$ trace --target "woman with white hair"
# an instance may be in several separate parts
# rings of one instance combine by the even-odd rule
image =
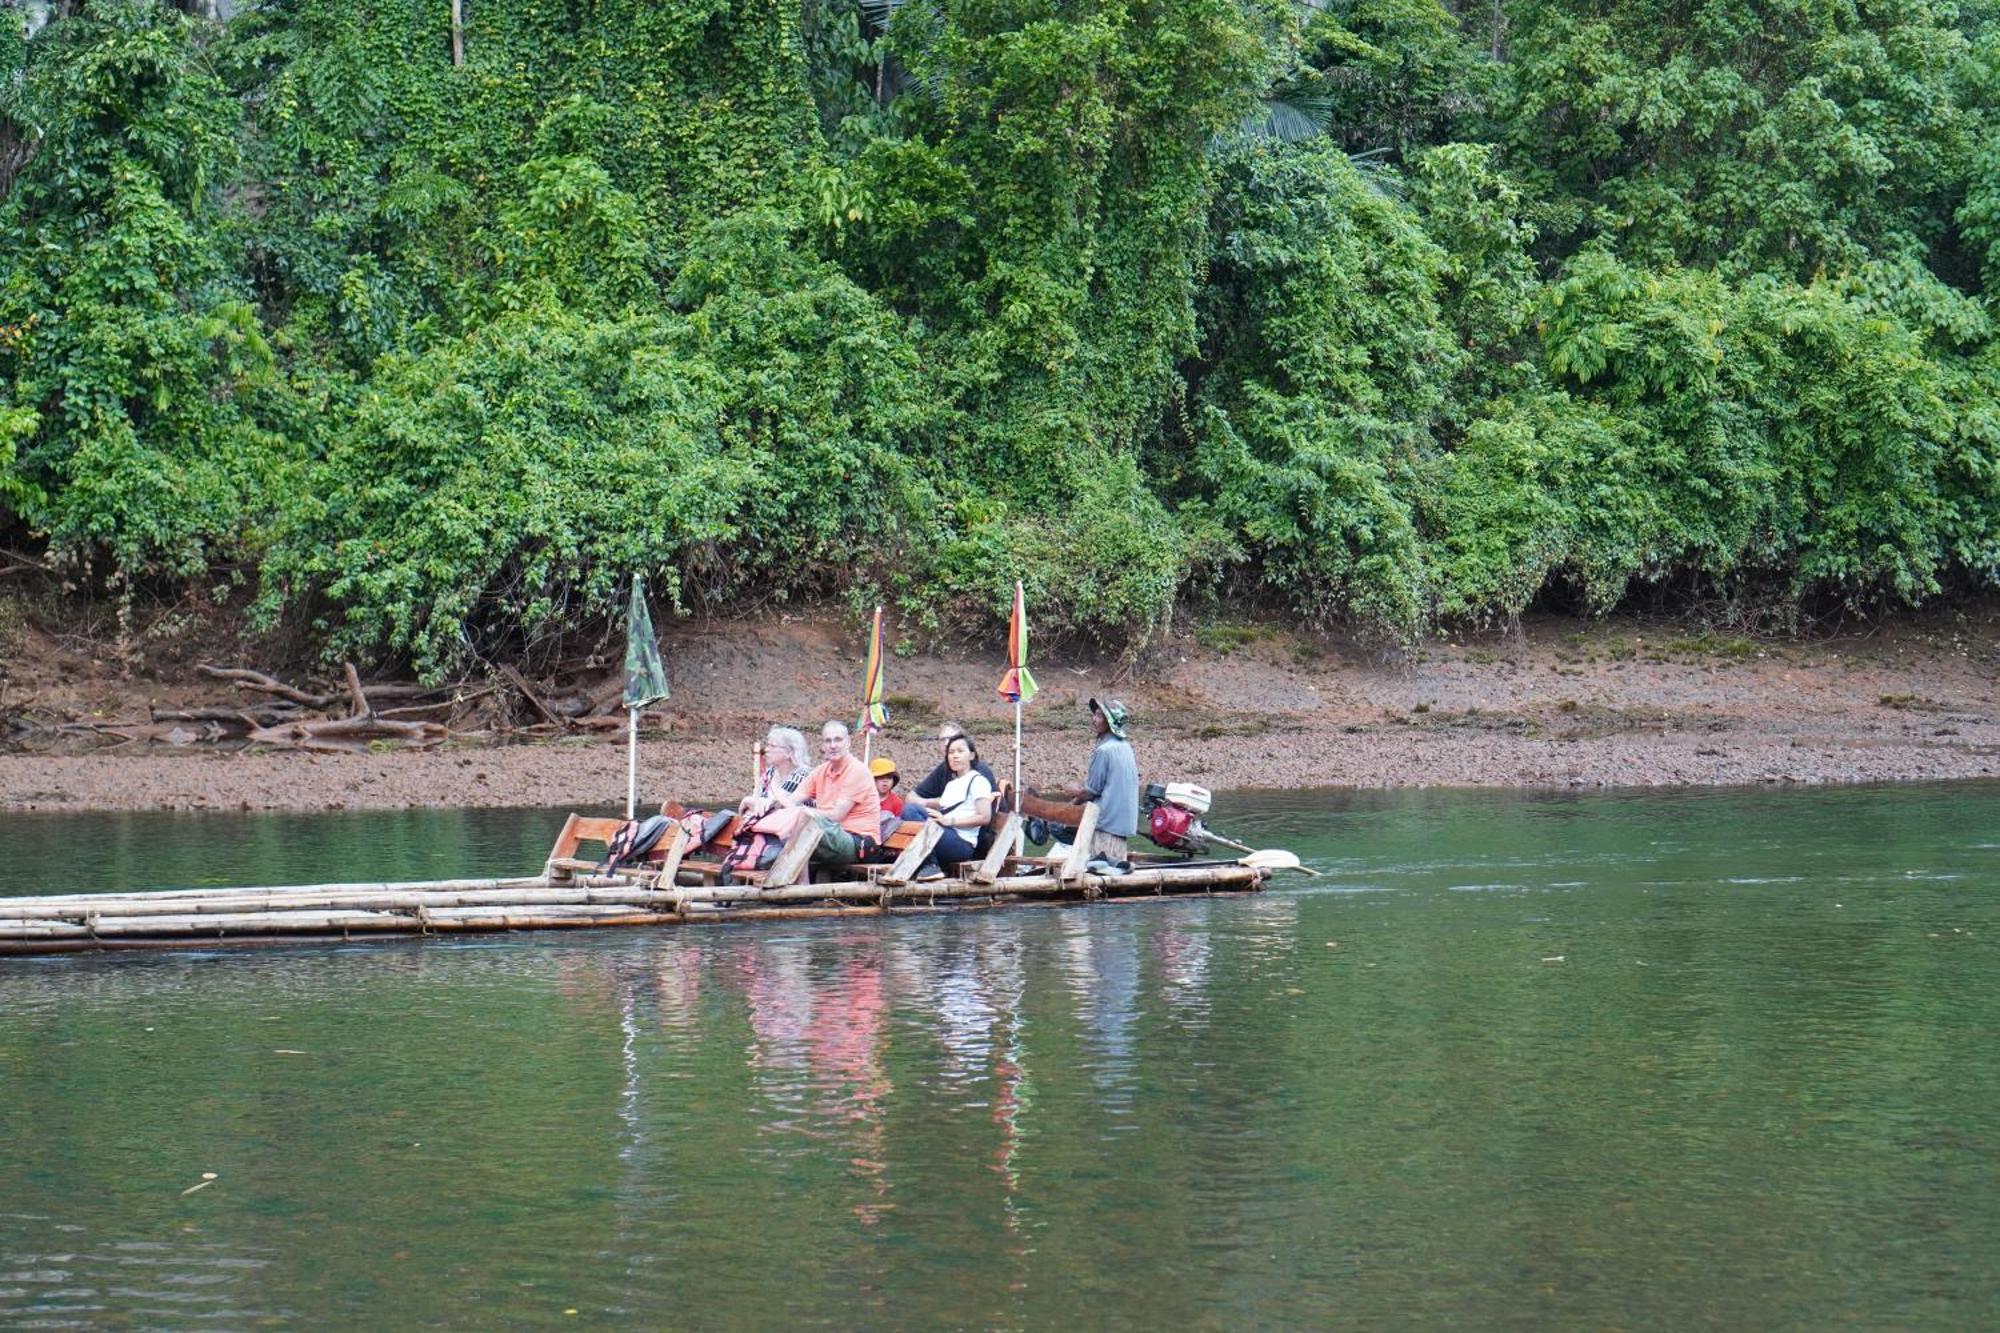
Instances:
[[[755,796],[768,799],[779,793],[793,793],[809,773],[812,766],[811,755],[805,738],[798,728],[774,725],[768,731],[764,744],[764,762]]]

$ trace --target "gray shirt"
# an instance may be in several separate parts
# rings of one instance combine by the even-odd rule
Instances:
[[[1112,836],[1129,837],[1136,835],[1138,824],[1138,786],[1135,755],[1128,742],[1107,734],[1099,739],[1093,751],[1084,787],[1090,798],[1099,804],[1098,831]]]

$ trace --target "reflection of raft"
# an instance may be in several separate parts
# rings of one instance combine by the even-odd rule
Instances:
[[[894,863],[842,869],[839,880],[808,879],[807,864],[817,836],[810,831],[795,838],[769,868],[724,885],[715,841],[697,848],[680,823],[646,861],[604,876],[579,851],[606,843],[622,821],[569,816],[540,876],[517,878],[90,894],[0,899],[0,955],[298,940],[330,940],[600,926],[643,926],[952,910],[1017,904],[1249,892],[1261,888],[1272,872],[1259,866],[1179,857],[1135,857],[1132,871],[1119,877],[1090,872],[1080,849],[1060,859],[1013,855],[1017,814],[997,814],[991,851],[942,880],[916,881],[936,834],[934,826],[909,824],[890,844]],[[1095,808],[1067,807],[1094,826]]]

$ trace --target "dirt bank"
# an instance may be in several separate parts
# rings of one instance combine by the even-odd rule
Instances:
[[[2000,607],[1930,613],[1814,641],[1741,639],[1669,622],[1532,620],[1517,634],[1464,635],[1431,643],[1415,662],[1386,664],[1349,645],[1268,625],[1209,625],[1175,634],[1132,665],[1052,654],[1036,665],[1044,691],[1028,711],[1027,777],[1034,786],[1071,780],[1089,744],[1081,700],[1107,691],[1128,699],[1143,772],[1221,786],[1578,786],[1832,782],[2000,776]],[[311,754],[183,744],[54,740],[51,721],[146,716],[147,708],[240,704],[243,696],[188,669],[201,645],[145,663],[113,662],[90,645],[17,628],[0,680],[0,720],[23,739],[0,757],[0,809],[337,809],[440,805],[615,806],[623,801],[624,768],[619,734],[509,745],[466,741],[422,753]],[[642,795],[727,796],[748,784],[750,740],[773,718],[808,726],[857,711],[858,633],[841,619],[769,616],[754,622],[670,624],[662,634],[675,696],[641,746]],[[892,730],[878,746],[918,769],[940,716],[970,725],[996,764],[1009,748],[1012,712],[993,692],[1003,667],[998,654],[941,652],[891,660]]]

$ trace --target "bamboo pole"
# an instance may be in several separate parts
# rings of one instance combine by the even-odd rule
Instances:
[[[328,895],[367,892],[472,892],[548,886],[549,882],[544,876],[519,876],[499,878],[465,878],[428,881],[376,881],[340,882],[325,884],[219,888],[182,888],[113,894],[97,893],[73,893],[0,899],[0,915],[13,906],[24,904],[93,904],[115,899],[130,901],[162,901],[217,898],[235,895],[313,892]]]
[[[1261,871],[1234,865],[1214,867],[1166,867],[1138,869],[1123,877],[1086,876],[1078,882],[1047,874],[1013,876],[986,882],[957,879],[907,886],[859,881],[804,885],[722,885],[678,891],[632,886],[561,888],[547,885],[472,892],[386,892],[258,894],[225,891],[203,900],[104,898],[93,904],[22,899],[0,902],[0,936],[21,937],[45,926],[59,933],[107,934],[125,931],[142,922],[166,922],[204,931],[231,929],[253,920],[314,918],[396,916],[422,920],[469,912],[504,912],[517,909],[593,914],[608,910],[646,907],[665,914],[699,903],[834,900],[876,902],[885,900],[1040,893],[1080,887],[1195,890],[1218,886],[1248,886],[1265,877]]]
[[[1014,804],[1018,812],[1023,778],[1023,702],[1017,696],[1014,707]],[[1013,844],[1010,851],[1017,856],[1025,850],[1025,822],[1018,822],[1013,829],[1010,840]]]
[[[1073,881],[1051,873],[1000,878],[991,883],[955,879],[902,886],[851,882],[775,887],[740,885],[693,888],[675,895],[680,903],[782,901],[825,899],[869,902],[888,900],[1045,893],[1094,888],[1116,892],[1119,888],[1195,891],[1214,886],[1247,887],[1261,882],[1268,874],[1250,867],[1230,865],[1221,867],[1136,869],[1123,876],[1085,875]]]
[[[233,935],[395,931],[420,933],[432,929],[533,929],[548,923],[587,925],[627,925],[671,922],[677,918],[673,912],[625,907],[566,908],[529,904],[523,908],[479,907],[418,914],[357,911],[294,912],[259,912],[230,915],[171,916],[101,919],[88,924],[48,921],[24,923],[18,927],[0,921],[0,933],[12,939],[61,938],[109,938],[147,936],[222,937]]]
[[[674,896],[665,890],[636,887],[614,888],[579,888],[564,886],[466,893],[423,891],[339,894],[304,892],[195,900],[143,901],[106,896],[99,905],[49,904],[36,900],[0,900],[0,923],[28,920],[68,920],[195,915],[220,915],[317,910],[405,911],[526,905],[662,905]]]
[[[823,904],[812,906],[753,906],[741,911],[695,911],[682,914],[635,912],[620,916],[536,916],[525,913],[500,917],[434,918],[420,924],[405,918],[365,929],[288,927],[284,932],[219,935],[212,933],[212,921],[204,921],[202,931],[185,934],[0,938],[0,956],[179,948],[192,946],[266,947],[319,942],[345,942],[357,934],[369,940],[389,940],[435,934],[616,926],[729,924],[816,919],[840,916],[930,914],[987,910],[999,907],[1057,907],[1077,905],[1081,897],[1071,892],[1018,897],[1002,892],[940,904],[935,902]],[[1206,893],[1233,895],[1256,891],[1258,883],[1208,885]],[[1144,901],[1153,895],[1108,894],[1102,902]]]
[[[777,884],[721,886],[685,891],[668,888],[650,871],[640,875],[583,876],[559,883],[546,878],[476,879],[391,883],[372,882],[264,888],[184,889],[122,894],[88,894],[0,898],[0,920],[69,919],[98,916],[228,913],[383,904],[379,910],[541,903],[572,905],[650,903],[709,895],[755,894],[785,887],[799,897],[835,897],[846,891],[872,899],[881,895],[881,883],[850,881],[791,886]],[[1137,887],[1192,886],[1264,875],[1253,868],[1228,864],[1140,866],[1120,878],[1086,875],[1084,879]],[[1008,892],[1013,886],[1063,882],[1061,874],[1050,874],[1036,861],[1042,873],[1001,877],[977,884],[981,891]],[[943,885],[968,881],[940,881],[913,887],[910,892],[928,895]]]

